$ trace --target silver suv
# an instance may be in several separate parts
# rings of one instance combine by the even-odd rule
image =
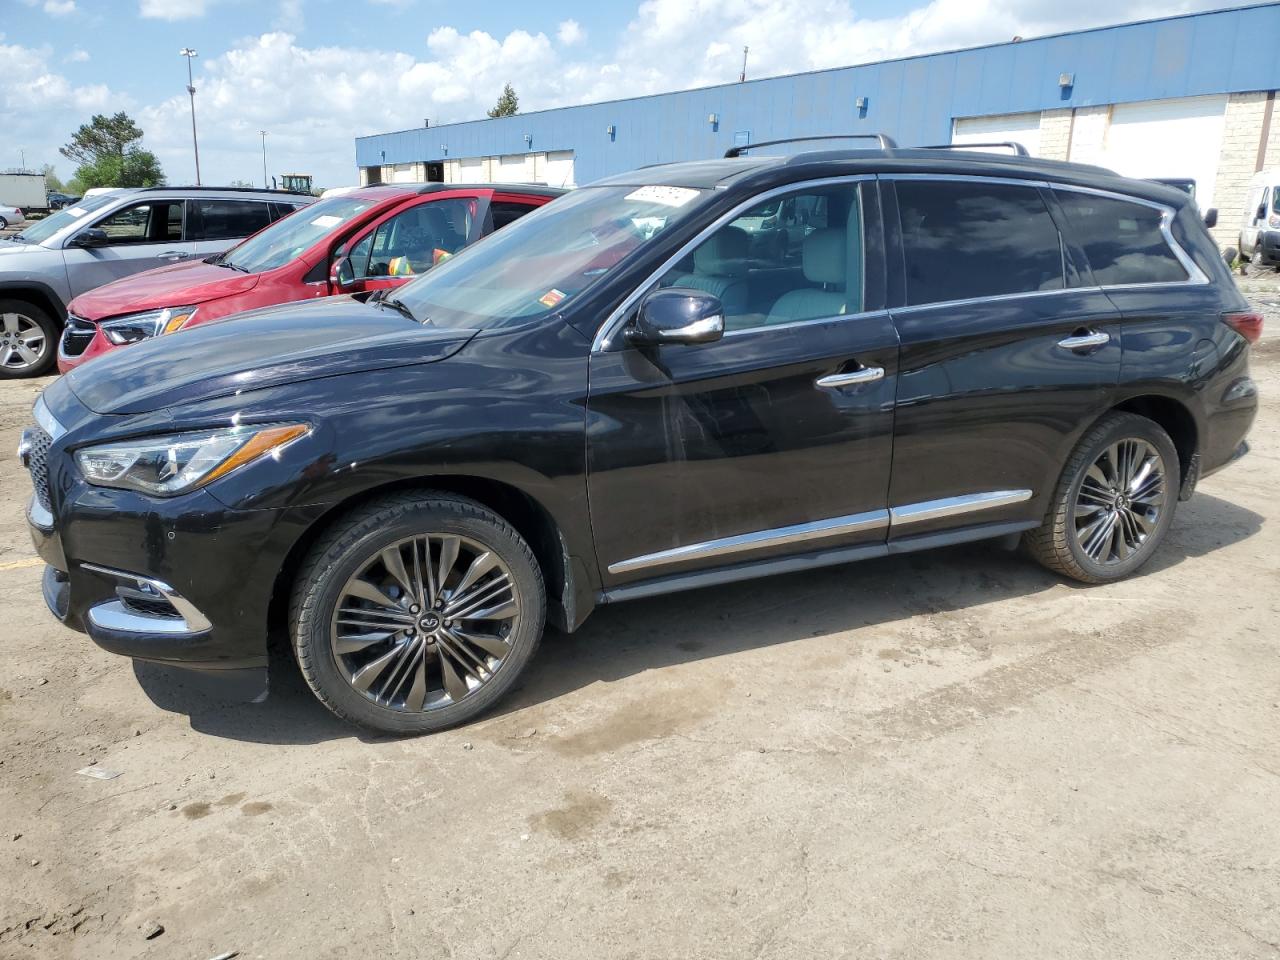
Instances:
[[[86,198],[28,226],[16,236],[0,240],[0,379],[37,376],[48,371],[54,362],[68,302],[84,292],[141,271],[218,253],[276,220],[313,201],[308,195],[279,191],[261,191],[232,188],[168,187],[118,190]]]

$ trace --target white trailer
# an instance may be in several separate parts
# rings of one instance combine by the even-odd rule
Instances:
[[[47,212],[48,206],[45,176],[41,173],[0,173],[0,204],[18,207],[25,212]]]

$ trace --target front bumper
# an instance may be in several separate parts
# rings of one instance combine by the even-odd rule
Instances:
[[[93,358],[119,348],[108,340],[98,324],[94,323],[92,334],[86,346],[80,349],[78,344],[74,353],[68,353],[68,341],[72,334],[70,330],[65,328],[59,343],[57,355],[57,365],[60,373],[67,373]],[[83,325],[88,321],[81,321]]]
[[[202,490],[167,502],[80,484],[69,491],[53,524],[34,502],[27,515],[35,550],[47,564],[42,587],[49,611],[67,626],[82,632],[107,651],[129,657],[202,669],[231,669],[266,666],[269,612],[279,571],[298,532],[282,511],[234,511]]]

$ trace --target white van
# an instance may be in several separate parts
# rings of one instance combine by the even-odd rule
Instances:
[[[1239,236],[1239,255],[1242,260],[1251,261],[1260,266],[1280,266],[1280,168],[1259,173],[1253,179],[1248,193]]]

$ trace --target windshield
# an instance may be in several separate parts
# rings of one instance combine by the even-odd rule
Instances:
[[[39,244],[50,238],[63,229],[84,219],[88,214],[105,206],[118,198],[110,193],[89,198],[56,212],[24,229],[15,239],[34,244]]]
[[[557,310],[589,288],[628,255],[698,207],[710,191],[668,186],[583,187],[559,198],[446,261],[394,294],[420,318],[441,326],[485,329],[518,324]]]
[[[223,255],[219,262],[231,267],[251,273],[271,270],[289,263],[318,242],[338,231],[364,211],[375,205],[376,201],[344,197],[336,197],[309,205],[263,229]]]

